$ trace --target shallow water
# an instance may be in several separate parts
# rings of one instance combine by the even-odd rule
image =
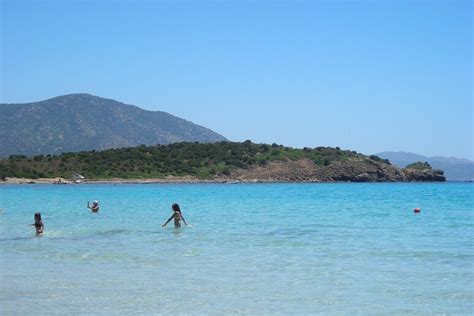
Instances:
[[[230,314],[472,314],[474,306],[474,247],[473,243],[474,209],[474,185],[466,183],[422,184],[393,184],[297,184],[95,185],[44,185],[0,186],[0,304],[0,314],[56,313],[61,314],[81,313],[134,314],[144,313],[225,315]],[[170,205],[178,201],[190,226],[175,230],[172,222],[163,230],[160,225],[171,215]],[[42,211],[46,234],[36,238],[32,224],[34,211]],[[95,215],[86,209],[86,201],[101,200],[101,211]],[[414,206],[422,209],[421,214],[413,214]]]

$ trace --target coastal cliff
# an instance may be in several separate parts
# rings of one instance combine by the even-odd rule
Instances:
[[[327,166],[318,166],[312,161],[304,158],[294,161],[275,161],[263,166],[255,166],[245,169],[239,169],[232,172],[228,180],[230,181],[235,180],[249,182],[253,181],[264,182],[441,182],[445,181],[442,171],[429,169],[421,170],[410,168],[400,169],[394,166],[371,160],[357,159],[351,159],[344,161],[337,161],[332,163]]]
[[[324,147],[296,149],[275,144],[256,144],[249,141],[241,142],[221,142],[209,144],[193,143],[178,143],[167,145],[145,146],[74,153],[66,153],[55,156],[13,156],[0,160],[0,178],[28,178],[32,179],[45,178],[56,178],[69,179],[75,174],[83,174],[86,179],[95,181],[115,179],[128,180],[132,179],[148,182],[153,179],[159,182],[207,181],[226,182],[368,182],[445,181],[442,170],[434,170],[427,164],[422,163],[410,165],[402,169],[392,165],[389,161],[375,156],[368,156],[352,151],[338,148]]]
[[[434,182],[445,181],[446,179],[442,170],[437,169],[433,169],[428,162],[417,162],[409,165],[401,170],[406,177],[407,181],[417,181]]]

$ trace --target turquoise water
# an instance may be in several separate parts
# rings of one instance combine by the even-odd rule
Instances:
[[[466,183],[439,184],[300,184],[94,185],[46,185],[0,186],[0,274],[0,314],[58,313],[64,315],[74,313],[138,314],[143,313],[217,315],[242,314],[260,315],[279,314],[472,314],[474,306],[474,248],[473,243],[474,209],[474,185]],[[175,230],[172,221],[166,230],[160,226],[171,214],[170,205],[178,201],[190,226]],[[42,211],[46,234],[36,238],[32,224],[34,211]],[[86,207],[86,201],[100,199],[101,212],[93,215]],[[414,206],[423,209],[417,216],[413,212]]]

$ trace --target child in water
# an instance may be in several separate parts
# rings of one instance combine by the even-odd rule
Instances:
[[[34,216],[35,223],[30,225],[31,226],[35,226],[36,232],[37,235],[42,234],[44,230],[44,226],[42,222],[41,213],[37,212],[36,212]]]
[[[99,210],[99,202],[96,200],[92,202],[92,204],[91,206],[89,200],[87,203],[87,207],[93,212],[98,212]]]
[[[186,226],[187,224],[183,216],[179,206],[176,202],[172,206],[173,214],[162,226],[162,227],[166,227],[167,224],[173,219],[174,219],[174,224],[176,229],[177,228],[181,227],[181,222],[180,224],[181,218],[185,224]]]

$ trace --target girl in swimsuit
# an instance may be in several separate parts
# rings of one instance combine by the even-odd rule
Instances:
[[[176,229],[177,228],[181,227],[181,222],[180,224],[181,218],[186,226],[187,224],[183,216],[179,206],[176,202],[172,206],[173,214],[162,226],[162,227],[166,227],[167,224],[173,219],[174,219],[174,224]]]
[[[35,226],[36,232],[37,235],[42,234],[44,230],[44,226],[42,222],[41,213],[38,212],[34,214],[35,223],[30,225],[31,226]]]

